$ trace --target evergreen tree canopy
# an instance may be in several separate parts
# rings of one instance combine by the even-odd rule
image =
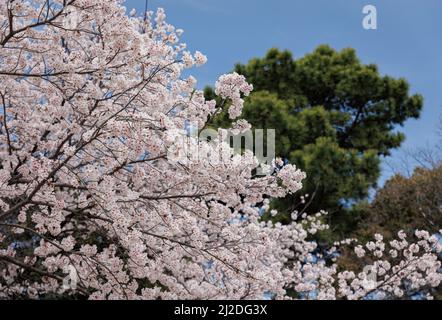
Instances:
[[[370,188],[375,186],[380,174],[380,157],[390,155],[391,150],[399,147],[406,137],[395,129],[409,118],[418,118],[423,105],[422,95],[410,95],[408,82],[404,79],[381,75],[376,65],[361,63],[354,49],[349,48],[337,51],[326,45],[322,45],[311,53],[299,59],[294,59],[290,52],[272,49],[262,58],[255,58],[245,65],[239,64],[235,66],[235,71],[245,76],[247,80],[254,85],[254,92],[246,101],[243,117],[255,128],[276,128],[276,150],[278,155],[294,163],[307,173],[308,178],[304,186],[304,192],[314,199],[308,202],[310,213],[326,208],[335,221],[348,219],[347,208],[353,203],[366,197]],[[290,197],[273,205],[280,210],[287,212],[285,220],[289,220],[290,213],[299,208],[297,199]],[[231,122],[225,113],[220,115],[214,120],[213,125],[227,128]],[[214,96],[212,88],[206,88],[205,95],[209,98]]]

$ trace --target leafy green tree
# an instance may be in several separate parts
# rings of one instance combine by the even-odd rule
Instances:
[[[303,192],[309,195],[311,201],[303,201],[295,196],[273,203],[274,206],[284,213],[281,220],[288,221],[293,210],[300,210],[300,204],[307,204],[309,212],[325,209],[331,212],[331,224],[341,232],[345,232],[352,228],[351,215],[348,209],[352,204],[367,197],[370,188],[375,186],[380,173],[380,160],[382,156],[388,156],[392,149],[398,148],[404,140],[404,135],[394,129],[410,118],[418,118],[423,105],[422,95],[409,95],[409,85],[405,79],[381,75],[376,65],[361,63],[353,49],[349,48],[337,51],[323,44],[311,53],[299,59],[294,59],[290,52],[272,49],[262,58],[255,58],[245,65],[239,64],[235,66],[235,71],[245,76],[254,86],[254,92],[246,101],[243,116],[256,128],[275,128],[277,133],[276,151],[278,155],[294,163],[307,172],[308,176]],[[213,122],[214,126],[226,127],[231,124],[226,114],[220,114]],[[209,98],[214,96],[212,88],[206,88],[205,94]]]

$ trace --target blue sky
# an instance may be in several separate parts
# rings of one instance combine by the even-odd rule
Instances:
[[[149,0],[149,10],[156,10],[159,6],[165,8],[169,23],[185,30],[182,40],[188,44],[190,50],[200,50],[210,58],[206,65],[191,72],[198,78],[201,87],[215,82],[219,75],[230,71],[237,62],[246,63],[251,57],[262,57],[269,48],[274,47],[291,50],[297,59],[321,44],[328,44],[337,49],[352,47],[356,49],[359,56],[364,63],[376,63],[382,73],[398,77],[405,77],[411,85],[411,93],[421,93],[425,99],[424,110],[420,119],[408,121],[404,127],[399,129],[406,134],[407,139],[402,148],[395,153],[389,163],[399,163],[405,150],[434,145],[438,139],[436,132],[442,110],[442,7],[441,0],[266,0]],[[369,4],[375,5],[378,12],[378,30],[366,30],[362,28],[362,8]],[[141,13],[144,9],[145,0],[129,0],[125,3],[129,9],[135,8]],[[392,174],[392,169],[385,165],[381,182]]]

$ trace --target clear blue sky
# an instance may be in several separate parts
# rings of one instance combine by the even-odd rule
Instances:
[[[398,162],[403,150],[432,145],[437,142],[436,128],[442,113],[442,0],[261,0],[149,0],[149,10],[156,10],[159,6],[165,8],[169,23],[185,30],[182,40],[189,45],[189,49],[202,51],[210,58],[206,65],[193,71],[201,86],[214,83],[219,75],[231,70],[236,62],[246,63],[251,57],[262,57],[271,46],[291,50],[297,59],[321,44],[328,44],[337,49],[352,47],[356,49],[359,56],[364,63],[376,63],[382,73],[398,77],[404,77],[410,82],[412,93],[421,93],[425,99],[424,110],[420,119],[408,121],[404,127],[399,129],[406,134],[407,139],[400,150],[394,153],[392,162]],[[376,5],[378,13],[378,30],[363,30],[362,25],[363,14],[361,9],[368,4]],[[135,8],[141,13],[144,9],[145,0],[129,0],[125,3],[129,9]],[[393,172],[388,167],[384,166],[382,182]]]

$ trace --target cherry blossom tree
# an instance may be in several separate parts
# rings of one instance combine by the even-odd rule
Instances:
[[[348,239],[323,254],[310,236],[328,227],[322,222],[324,213],[301,217],[290,226],[261,221],[262,212],[268,209],[268,199],[281,197],[299,190],[306,175],[294,166],[277,159],[268,167],[266,176],[255,175],[259,163],[252,153],[234,154],[224,141],[199,141],[199,148],[206,154],[226,154],[222,161],[172,161],[169,151],[177,135],[182,134],[187,122],[195,123],[200,131],[220,108],[228,108],[232,121],[240,117],[244,98],[253,88],[238,74],[223,75],[216,84],[216,93],[226,102],[217,108],[215,101],[205,101],[202,91],[196,90],[196,78],[183,76],[183,70],[206,63],[206,57],[200,52],[190,53],[179,40],[182,31],[166,23],[163,9],[138,18],[135,12],[128,13],[120,0],[4,0],[0,5],[0,298],[80,297],[98,299],[260,299],[267,293],[278,300],[293,297],[326,299],[361,299],[375,292],[385,297],[402,297],[406,285],[422,290],[438,286],[441,282],[438,238],[420,230],[407,241],[406,235],[399,233],[399,239],[387,243],[380,234],[364,246]],[[355,253],[364,260],[365,266],[360,272],[339,270],[333,261],[341,245],[355,246]],[[238,120],[237,125],[241,130],[248,127],[244,120]]]

